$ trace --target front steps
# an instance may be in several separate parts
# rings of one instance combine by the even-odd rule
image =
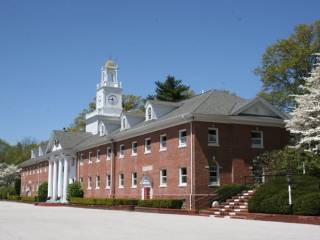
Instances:
[[[225,218],[237,218],[244,219],[246,216],[248,212],[248,202],[251,196],[254,194],[255,190],[247,190],[249,191],[245,191],[238,195],[226,200],[225,202],[220,204],[219,206],[200,211],[201,216],[202,215],[206,215]]]

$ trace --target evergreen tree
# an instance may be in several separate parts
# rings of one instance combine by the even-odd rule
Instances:
[[[302,146],[308,149],[313,152],[317,152],[319,147],[320,141],[320,61],[318,61],[315,65],[314,69],[311,72],[310,76],[305,79],[305,85],[302,87],[305,93],[301,95],[295,95],[295,101],[298,103],[292,114],[292,118],[287,121],[287,128],[290,132],[299,135],[299,141],[296,146]]]
[[[190,91],[190,87],[186,85],[183,84],[181,80],[176,80],[174,76],[169,75],[165,81],[164,82],[158,81],[155,82],[156,86],[156,91],[155,89],[156,94],[154,96],[150,95],[146,98],[150,99],[154,98],[163,101],[170,101],[174,102],[182,100],[189,98],[194,95],[193,91]]]

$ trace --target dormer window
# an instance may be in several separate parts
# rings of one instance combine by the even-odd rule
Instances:
[[[122,120],[122,128],[123,130],[126,129],[126,119],[124,117]]]
[[[54,142],[55,147],[58,147],[59,145],[59,140],[57,139],[55,139]]]
[[[105,126],[102,122],[99,127],[99,134],[100,136],[104,136],[105,134]]]
[[[152,110],[151,106],[148,106],[147,111],[147,120],[151,120],[152,118]]]

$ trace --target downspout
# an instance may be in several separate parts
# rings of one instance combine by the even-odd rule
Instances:
[[[193,190],[193,147],[194,143],[193,130],[193,122],[194,118],[193,116],[190,122],[190,135],[191,139],[190,144],[190,167],[191,171],[190,180],[191,180],[190,189],[189,206],[189,210],[192,210],[192,204]]]
[[[115,160],[114,148],[115,150],[114,145],[115,144],[113,139],[111,139],[111,154],[112,152],[111,157],[111,197],[114,198],[115,196],[115,178],[114,180],[115,172],[115,164],[114,160]]]

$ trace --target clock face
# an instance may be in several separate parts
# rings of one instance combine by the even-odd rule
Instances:
[[[114,95],[109,95],[108,98],[108,102],[112,105],[113,105],[117,104],[118,100],[116,96]]]

